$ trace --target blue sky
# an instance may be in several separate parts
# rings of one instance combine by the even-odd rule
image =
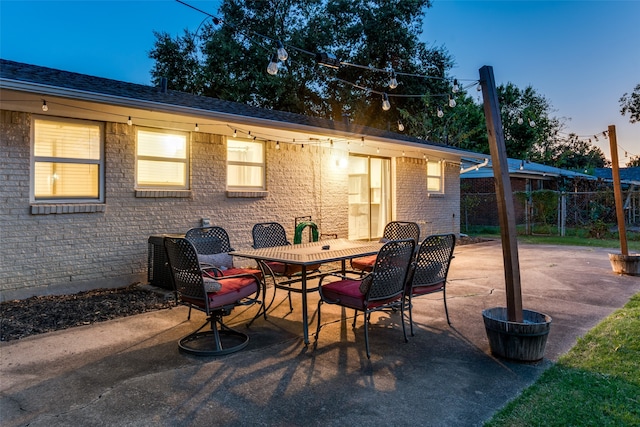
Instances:
[[[551,102],[555,116],[566,119],[566,130],[585,137],[601,133],[611,124],[616,125],[620,161],[625,162],[625,155],[640,155],[640,123],[630,124],[627,117],[620,116],[618,99],[626,92],[631,92],[640,79],[640,1],[472,1],[434,0],[424,19],[423,41],[429,45],[446,47],[457,63],[450,75],[463,79],[477,79],[479,67],[492,65],[497,84],[511,82],[522,88],[530,85]],[[149,84],[152,61],[147,57],[154,44],[153,31],[164,31],[175,37],[185,29],[196,30],[204,15],[172,0],[122,1],[62,1],[0,0],[0,56],[6,59],[142,84]],[[215,15],[219,1],[186,1]],[[600,138],[599,142],[591,141],[609,156],[609,142]]]

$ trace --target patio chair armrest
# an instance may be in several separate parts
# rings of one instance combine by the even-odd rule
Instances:
[[[215,279],[216,278],[223,276],[222,270],[210,264],[202,263],[201,262],[200,266],[203,273],[207,275],[207,276]],[[213,272],[213,275],[210,273]]]

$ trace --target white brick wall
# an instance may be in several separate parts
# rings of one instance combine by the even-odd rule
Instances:
[[[199,132],[192,134],[191,153],[191,190],[156,197],[135,191],[135,126],[107,122],[105,129],[105,205],[85,205],[83,213],[64,213],[70,208],[57,205],[31,208],[29,202],[30,114],[0,110],[0,239],[0,300],[33,294],[56,293],[108,286],[124,286],[137,281],[147,282],[147,242],[150,234],[181,233],[200,224],[201,217],[210,218],[211,224],[223,226],[228,232],[235,249],[251,247],[251,228],[256,222],[275,221],[282,223],[293,241],[294,217],[311,215],[323,233],[338,233],[339,237],[348,236],[348,171],[337,166],[337,157],[347,154],[325,148],[280,143],[280,150],[275,150],[275,143],[267,142],[267,193],[265,197],[246,198],[228,197],[226,192],[225,147],[222,136]],[[459,231],[459,184],[457,167],[447,167],[445,196],[430,199],[425,192],[424,161],[405,159],[396,162],[395,219],[419,221],[432,232]]]

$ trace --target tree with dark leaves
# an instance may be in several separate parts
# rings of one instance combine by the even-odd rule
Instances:
[[[635,123],[640,121],[640,84],[636,85],[636,86],[631,94],[625,93],[619,100],[621,108],[620,112],[623,116],[629,113],[629,119],[630,123]]]

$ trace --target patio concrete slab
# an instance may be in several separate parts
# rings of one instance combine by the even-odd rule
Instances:
[[[101,425],[190,425],[259,425],[288,426],[397,425],[468,426],[481,425],[575,344],[576,340],[640,290],[640,278],[613,274],[605,249],[523,245],[519,246],[524,308],[549,314],[553,319],[544,360],[534,364],[521,364],[495,358],[490,354],[481,314],[482,309],[505,304],[502,252],[499,241],[458,247],[450,270],[447,298],[452,326],[446,324],[441,293],[414,300],[415,336],[404,344],[399,314],[373,314],[370,332],[371,360],[365,354],[361,315],[354,331],[351,327],[353,312],[324,304],[322,311],[323,326],[316,346],[302,344],[299,309],[289,313],[285,292],[279,291],[276,303],[267,320],[260,318],[247,330],[251,339],[249,346],[241,352],[222,357],[200,358],[179,353],[176,341],[199,326],[205,317],[197,312],[187,321],[187,308],[180,307],[32,337],[0,344],[0,424],[4,426]],[[242,307],[225,320],[241,329],[257,308]],[[315,332],[317,295],[310,295],[310,332]],[[294,294],[294,306],[299,307],[300,297]]]

